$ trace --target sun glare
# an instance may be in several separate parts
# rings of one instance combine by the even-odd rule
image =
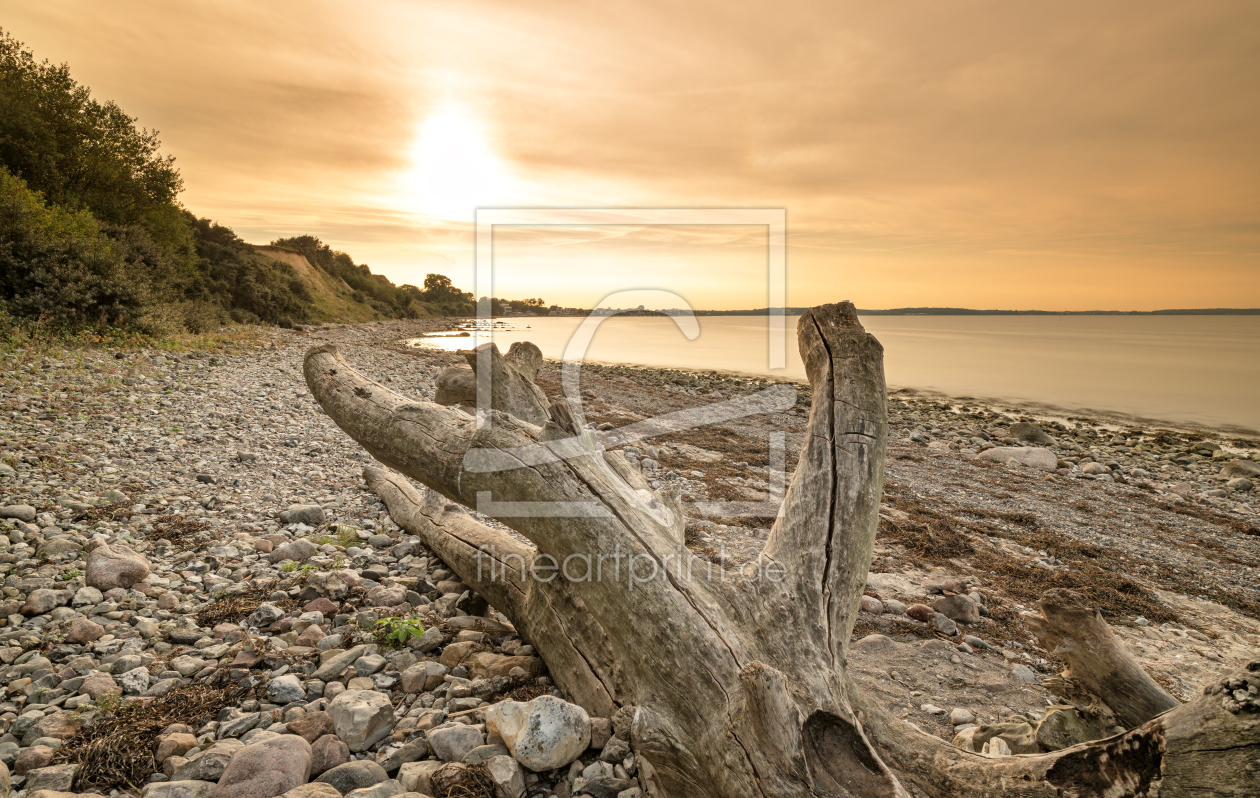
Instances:
[[[405,202],[410,211],[451,220],[472,221],[475,208],[505,203],[512,180],[504,163],[495,153],[488,140],[483,123],[462,107],[448,105],[433,112],[421,124],[412,152],[412,167],[403,177]]]

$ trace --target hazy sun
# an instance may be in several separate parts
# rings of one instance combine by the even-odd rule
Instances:
[[[423,121],[412,149],[412,167],[404,176],[403,195],[410,211],[452,220],[472,221],[475,208],[503,204],[512,181],[504,163],[495,153],[487,137],[484,124],[461,106],[446,106],[436,110]]]

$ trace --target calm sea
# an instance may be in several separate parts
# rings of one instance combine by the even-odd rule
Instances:
[[[1260,316],[865,316],[861,323],[884,344],[889,388],[905,387],[998,402],[1037,404],[1069,411],[1130,416],[1149,421],[1205,425],[1240,432],[1260,431]],[[787,318],[787,368],[769,370],[766,320],[761,317],[699,316],[700,336],[688,341],[672,319],[661,317],[610,317],[601,323],[584,358],[591,361],[745,373],[805,379],[795,337],[797,316]],[[504,351],[514,341],[531,340],[550,358],[560,358],[582,319],[573,317],[509,318],[494,326],[492,338]],[[424,338],[424,344],[464,350],[489,337],[481,330],[474,337]]]

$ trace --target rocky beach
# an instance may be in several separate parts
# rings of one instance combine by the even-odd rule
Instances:
[[[539,652],[414,536],[399,528],[361,477],[372,458],[323,414],[302,380],[302,358],[310,347],[334,342],[353,366],[398,394],[432,400],[439,374],[463,357],[407,343],[445,326],[438,320],[319,326],[294,331],[262,328],[215,345],[165,351],[88,349],[7,352],[0,383],[0,571],[5,575],[0,615],[0,790],[22,798],[135,795],[145,798],[365,798],[466,796],[640,798],[644,786],[630,737],[630,713],[593,718],[554,688]],[[849,673],[898,715],[958,745],[995,754],[1052,750],[1109,732],[1054,690],[1060,663],[1029,622],[1048,590],[1075,590],[1095,605],[1134,658],[1174,697],[1187,702],[1257,655],[1260,632],[1260,442],[1210,431],[1140,424],[903,391],[889,395],[890,431],[880,531],[850,654]],[[762,549],[781,497],[775,464],[784,462],[790,482],[810,407],[803,385],[792,408],[664,434],[620,446],[632,468],[689,503],[685,545],[735,579]],[[666,413],[754,395],[772,383],[739,375],[587,364],[581,380],[585,418],[602,434]],[[545,361],[536,381],[552,399],[562,396],[558,366]]]

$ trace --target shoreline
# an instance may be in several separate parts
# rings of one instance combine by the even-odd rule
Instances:
[[[1103,425],[1116,430],[1149,427],[1191,434],[1203,434],[1250,443],[1252,448],[1260,447],[1260,431],[1240,424],[1217,424],[1187,420],[1172,420],[1104,408],[1063,406],[1028,398],[988,397],[952,394],[929,388],[888,384],[888,396],[907,393],[959,405],[982,405],[997,412],[1037,415],[1046,420],[1064,422],[1082,420],[1100,420]],[[774,378],[762,374],[722,369],[709,369],[584,360],[584,367],[625,369],[706,376],[716,374],[747,381],[756,381],[764,385],[783,384],[808,385],[808,380],[794,377]],[[458,328],[433,332],[413,339],[399,339],[398,344],[403,348],[451,353],[458,351],[423,344],[426,338],[447,336],[442,333],[459,332]],[[559,364],[561,359],[543,356],[545,362]]]
[[[260,332],[247,344],[221,351],[51,350],[26,359],[7,354],[0,380],[0,505],[13,517],[0,521],[0,571],[6,578],[7,612],[0,614],[0,671],[10,688],[0,703],[0,730],[12,730],[23,762],[39,755],[38,734],[63,735],[65,756],[77,756],[74,728],[59,721],[112,705],[84,692],[83,684],[124,692],[123,703],[216,689],[223,681],[255,687],[253,695],[222,698],[233,710],[193,718],[175,711],[161,723],[187,723],[195,740],[228,757],[255,727],[282,735],[319,720],[347,690],[391,706],[388,734],[354,755],[406,775],[411,742],[455,718],[481,723],[489,706],[517,689],[556,694],[539,652],[459,580],[421,539],[399,528],[361,476],[373,459],[315,406],[302,373],[303,354],[318,344],[337,344],[350,366],[403,396],[432,401],[437,375],[461,359],[450,351],[398,349],[398,338],[437,324],[429,319]],[[1052,472],[975,456],[981,434],[1004,446],[1020,414],[1001,415],[968,403],[968,411],[918,393],[892,393],[879,529],[848,663],[855,681],[885,706],[948,741],[957,732],[948,715],[926,707],[964,708],[982,723],[1037,719],[1053,698],[1040,680],[1059,669],[1053,653],[1040,648],[1023,621],[1048,587],[1077,589],[1099,604],[1115,634],[1159,683],[1184,701],[1250,658],[1260,643],[1260,534],[1256,491],[1213,497],[1221,462],[1195,453],[1191,438],[1131,442],[1097,426],[1051,431],[1062,466]],[[685,547],[735,578],[766,542],[779,502],[770,476],[773,437],[781,433],[789,472],[806,437],[810,396],[801,390],[795,407],[657,436],[617,449],[654,489],[677,491],[686,511]],[[767,380],[644,367],[590,365],[582,380],[586,418],[600,430],[759,391]],[[929,584],[943,573],[966,579],[985,610],[947,635],[906,612],[934,600]],[[146,576],[124,588],[99,589],[91,563],[101,544],[143,559]],[[427,631],[396,651],[372,636],[377,620],[414,617]],[[171,781],[184,781],[198,764],[175,753],[157,768]],[[558,395],[558,367],[548,360],[537,382],[552,399]],[[1156,463],[1190,486],[1182,497],[1157,469],[1146,479],[1138,469]],[[489,668],[523,668],[529,680],[492,682]],[[558,771],[538,777],[556,785],[569,777]],[[349,724],[324,732],[356,739]],[[14,778],[16,787],[29,785],[36,768]],[[601,753],[583,752],[583,768]]]

